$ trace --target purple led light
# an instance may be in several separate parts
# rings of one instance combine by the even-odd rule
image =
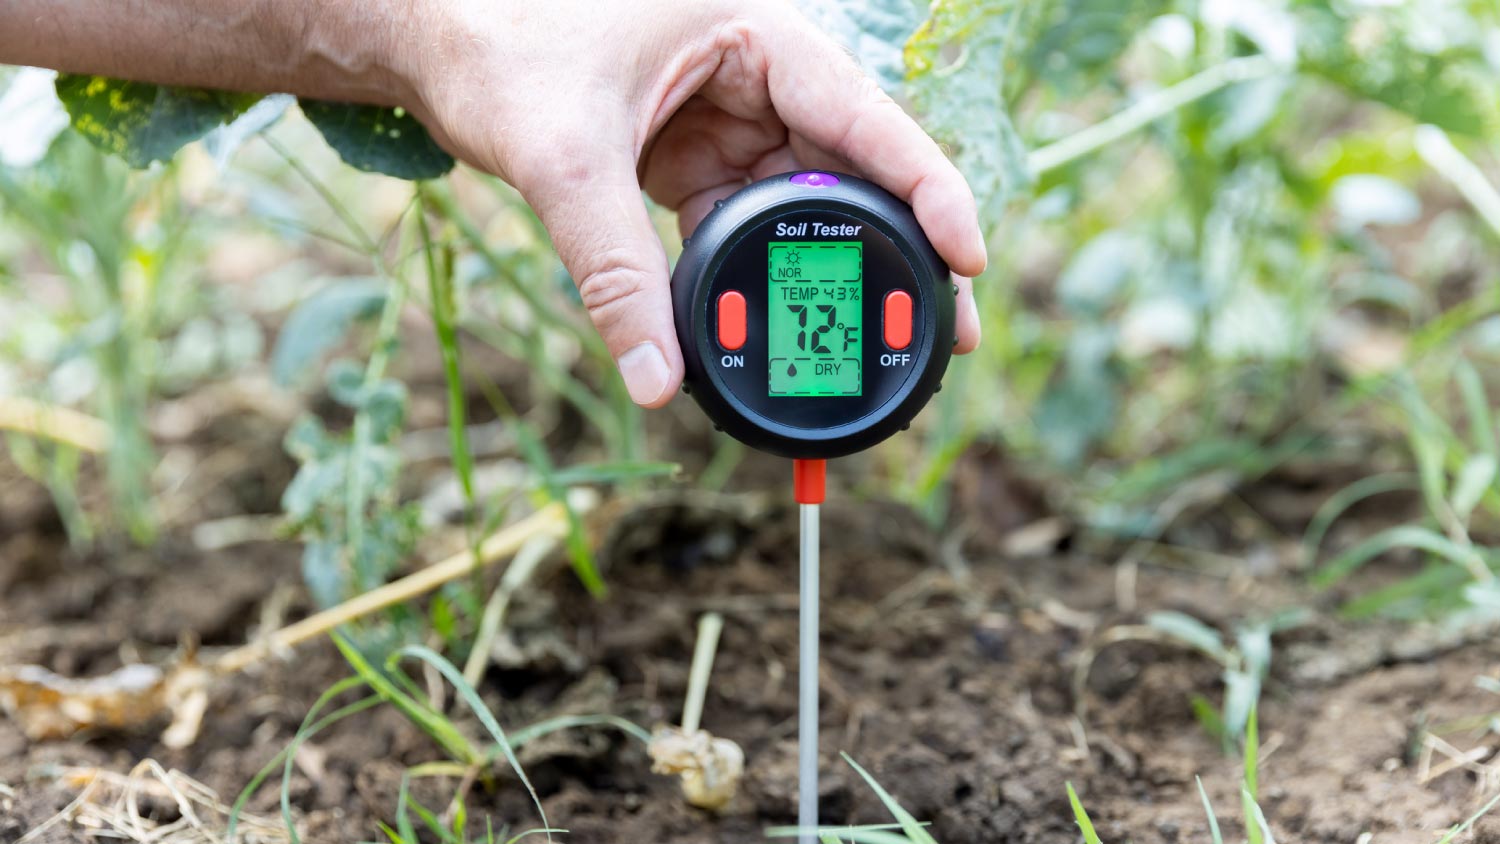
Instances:
[[[818,172],[803,172],[790,176],[790,183],[805,187],[818,188],[833,186],[839,184],[839,178],[833,174]]]

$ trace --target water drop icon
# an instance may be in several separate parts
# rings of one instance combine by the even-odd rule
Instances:
[[[790,377],[794,377],[797,373],[797,371],[794,363],[788,365],[787,374]]]

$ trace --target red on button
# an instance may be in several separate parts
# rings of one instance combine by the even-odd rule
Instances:
[[[903,350],[911,344],[912,336],[913,301],[910,295],[904,291],[896,290],[890,292],[885,296],[883,306],[883,334],[886,345],[893,350]]]
[[[717,335],[720,346],[727,351],[737,351],[744,346],[747,336],[747,306],[745,297],[739,291],[729,290],[719,296],[717,302]]]

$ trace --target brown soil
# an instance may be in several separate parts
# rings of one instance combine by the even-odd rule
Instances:
[[[899,506],[839,499],[824,513],[823,818],[826,823],[886,822],[889,815],[836,754],[848,751],[946,844],[1077,841],[1063,783],[1075,784],[1105,841],[1166,842],[1210,840],[1194,777],[1201,776],[1229,840],[1241,839],[1237,763],[1196,725],[1188,696],[1220,697],[1217,668],[1197,655],[1162,644],[1126,642],[1099,649],[1078,701],[1073,672],[1102,631],[1160,609],[1184,610],[1226,629],[1243,616],[1310,601],[1286,544],[1227,536],[1196,565],[1151,554],[1139,568],[1132,609],[1122,611],[1115,565],[1121,549],[1060,548],[1050,543],[1006,554],[980,530],[960,549]],[[525,659],[490,671],[481,690],[504,725],[521,726],[555,714],[612,711],[647,726],[678,718],[698,614],[716,608],[726,619],[703,726],[741,744],[749,761],[745,787],[727,811],[718,817],[686,806],[672,780],[652,774],[642,746],[618,734],[578,730],[529,745],[522,757],[552,822],[576,842],[753,842],[770,826],[795,821],[796,512],[782,507],[748,517],[685,498],[674,504],[630,507],[612,541],[609,600],[591,601],[562,567],[512,609],[510,642]],[[1492,637],[1412,648],[1422,629],[1316,624],[1281,636],[1261,712],[1263,807],[1282,842],[1426,841],[1476,808],[1476,777],[1462,769],[1420,783],[1417,744],[1422,726],[1490,712],[1500,701],[1473,684],[1500,652]],[[295,544],[268,541],[203,555],[182,537],[169,537],[153,551],[79,558],[67,552],[36,504],[0,498],[0,664],[37,663],[74,677],[97,674],[130,660],[161,661],[187,633],[211,650],[252,637],[268,602],[292,594],[292,615],[303,611]],[[0,841],[11,842],[64,807],[77,793],[57,780],[59,765],[97,766],[123,773],[148,756],[202,781],[229,799],[290,740],[313,700],[349,670],[324,643],[226,682],[216,693],[199,742],[185,751],[162,747],[157,723],[130,735],[89,735],[62,742],[29,743],[12,723],[0,721],[0,816]],[[443,757],[437,747],[387,706],[340,723],[315,739],[301,757],[289,791],[305,841],[381,840],[376,821],[390,821],[404,768]],[[468,797],[473,830],[485,817],[524,830],[539,820],[516,781],[503,776]],[[439,806],[455,783],[424,779],[415,793]],[[251,801],[252,812],[277,815],[275,784]],[[84,830],[60,824],[43,840],[92,841]],[[1500,839],[1500,824],[1482,821],[1472,841]],[[1465,749],[1484,740],[1479,734],[1452,738]]]

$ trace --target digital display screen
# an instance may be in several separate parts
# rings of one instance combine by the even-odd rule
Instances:
[[[769,392],[770,396],[861,396],[863,245],[860,241],[808,242],[773,242],[769,244],[768,272],[769,298],[768,334]]]

